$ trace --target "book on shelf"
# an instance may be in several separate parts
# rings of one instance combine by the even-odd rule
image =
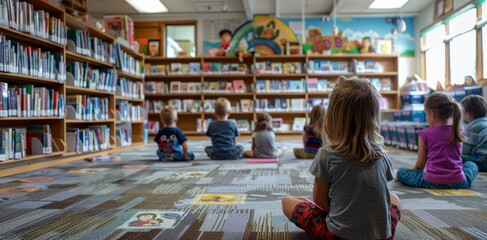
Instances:
[[[114,48],[115,48],[116,61],[115,61],[117,69],[119,69],[126,73],[134,75],[140,77],[144,77],[144,66],[143,62],[139,60],[127,53],[123,51],[120,44],[116,43]]]
[[[115,37],[119,37],[123,39],[127,42],[127,48],[133,49],[135,45],[134,32],[134,23],[133,19],[126,15],[107,15],[103,17],[105,25],[105,29],[109,29],[113,31],[114,31]]]
[[[9,86],[9,84],[4,82],[0,82],[0,91],[1,95],[0,102],[0,117],[48,117],[59,116],[60,118],[64,117],[65,102],[62,94],[57,91],[43,87],[34,87],[34,85],[15,85]]]
[[[284,123],[283,118],[272,118],[272,126],[274,131],[281,131],[281,128]]]
[[[147,124],[147,128],[149,132],[149,134],[157,134],[159,132],[160,128],[160,122],[158,121],[148,121]]]
[[[4,161],[12,159],[21,159],[26,157],[27,145],[26,132],[26,128],[5,128],[0,130],[0,157],[0,161]]]
[[[159,114],[162,110],[164,106],[164,102],[161,100],[146,100],[145,103],[146,108],[149,112],[151,114]]]
[[[134,81],[124,78],[119,78],[117,82],[117,92],[116,90],[117,95],[124,97],[135,99],[144,99],[144,94],[143,83],[139,81]]]
[[[249,121],[245,119],[240,119],[236,120],[236,122],[238,131],[245,132],[251,131],[251,127]]]
[[[170,93],[169,91],[168,84],[163,82],[158,82],[150,81],[144,83],[144,93],[147,94],[165,94]],[[198,88],[195,86],[192,87],[196,90]],[[191,84],[190,87],[191,89]]]
[[[384,72],[384,66],[380,63],[373,60],[358,61],[354,59],[352,62],[352,66],[355,68],[351,70],[356,73],[379,73]]]
[[[327,109],[329,103],[329,99],[327,98],[311,98],[309,102],[309,106],[308,108],[309,112],[311,110],[313,106],[318,105],[322,105]]]
[[[59,82],[64,82],[66,78],[66,65],[64,55],[58,52],[43,51],[41,48],[31,46],[10,40],[2,33],[0,33],[0,71],[5,72],[55,80]]]
[[[67,36],[65,24],[58,18],[51,16],[49,12],[42,10],[38,10],[31,4],[23,1],[1,0],[0,3],[0,24],[18,31],[27,33],[33,36],[45,39],[65,46]]]
[[[145,64],[146,75],[149,76],[164,76],[167,74],[166,69],[166,65],[157,65]]]
[[[303,131],[303,130],[305,126],[307,121],[306,118],[300,117],[295,117],[293,121],[292,130],[293,131]]]
[[[303,79],[299,80],[257,80],[256,82],[256,86],[255,88],[257,93],[271,93],[294,92],[298,93],[300,92],[304,93],[306,88],[305,85],[305,81],[306,80]]]
[[[125,147],[128,146],[132,145],[132,126],[129,124],[118,124],[117,127],[116,132],[117,146]]]
[[[242,112],[252,112],[253,110],[253,101],[250,99],[240,99],[240,107],[239,111]]]
[[[173,81],[171,82],[170,83],[170,93],[180,93],[181,91],[181,82],[179,81]]]
[[[139,49],[139,53],[144,55],[147,56],[149,55],[149,39],[145,38],[141,38],[143,39],[138,39],[139,47],[140,45]]]
[[[217,75],[232,74],[236,75],[241,74],[247,74],[248,72],[248,68],[246,64],[240,63],[222,63],[212,62],[210,63],[206,62],[201,65],[201,73],[207,75]]]
[[[90,126],[87,128],[70,128],[66,129],[66,143],[68,152],[74,152],[83,153],[88,152],[99,151],[107,149],[111,147],[110,140],[110,128],[106,125],[98,125],[94,126]]]
[[[196,131],[199,133],[206,133],[207,130],[209,125],[213,120],[210,118],[203,119],[199,118],[197,118],[196,125]]]
[[[329,81],[326,79],[308,78],[307,81],[307,91],[310,92],[329,92],[333,90],[333,85],[330,86],[330,83],[334,83],[334,81]]]
[[[132,104],[131,102],[123,100],[117,99],[116,102],[116,115],[117,113],[116,119],[117,121],[130,122],[140,121],[144,121],[146,115],[144,106]]]
[[[201,112],[201,108],[200,110],[201,104],[201,100],[197,99],[185,99],[181,101],[183,101],[183,105],[182,109],[177,109],[177,111],[182,112],[191,112],[195,113],[197,112]]]
[[[302,64],[299,62],[273,62],[267,61],[265,62],[261,62],[255,63],[254,68],[255,73],[258,74],[301,74],[302,72]]]
[[[382,91],[391,91],[392,89],[391,84],[392,86],[392,83],[391,78],[371,78],[370,81],[371,83],[377,90]]]
[[[349,73],[350,71],[350,63],[346,61],[341,61],[319,60],[310,60],[307,64],[308,68],[308,70],[307,68],[309,74],[328,74],[345,73]]]
[[[31,155],[50,154],[52,153],[52,135],[51,131],[50,126],[46,124],[47,125],[31,125],[27,127],[26,142],[26,150],[27,154]]]
[[[66,110],[67,114],[66,118],[72,120],[84,120],[88,121],[99,120],[105,120],[109,119],[109,98],[93,97],[86,95],[67,95],[66,98]]]
[[[68,74],[66,84],[71,86],[90,89],[103,91],[110,92],[115,92],[117,84],[117,74],[115,70],[110,68],[104,69],[92,69],[87,62],[80,62],[74,61],[67,63],[67,70]]]
[[[214,104],[215,100],[213,99],[205,99],[203,105],[204,112],[209,113],[214,112]]]
[[[264,99],[259,99],[255,100],[255,110],[257,111],[280,112],[298,112],[305,111],[307,110],[306,105],[306,101],[304,98],[280,99],[278,98],[274,99],[270,99],[262,98]]]

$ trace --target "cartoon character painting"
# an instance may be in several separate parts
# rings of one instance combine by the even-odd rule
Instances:
[[[133,229],[174,229],[177,225],[184,217],[184,212],[179,212],[159,210],[152,210],[148,209],[146,210],[137,212],[121,226],[118,228]]]
[[[141,227],[156,226],[160,225],[163,221],[164,220],[156,218],[157,216],[157,214],[151,213],[143,213],[138,215],[137,216],[138,220],[130,223],[129,226],[136,227]]]

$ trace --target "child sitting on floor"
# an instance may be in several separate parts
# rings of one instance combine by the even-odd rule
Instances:
[[[257,120],[255,126],[254,132],[252,134],[252,151],[244,151],[244,156],[248,158],[276,158],[280,153],[275,147],[275,135],[272,128],[272,120],[271,116],[267,113],[261,113],[257,115]]]
[[[297,148],[293,149],[295,157],[299,159],[313,159],[315,156],[318,150],[323,144],[321,134],[319,128],[322,127],[318,125],[322,120],[322,119],[325,114],[325,109],[323,105],[315,105],[312,109],[310,116],[310,120],[309,124],[304,127],[303,134],[303,140],[304,148]]]
[[[462,107],[444,92],[436,92],[429,95],[424,104],[427,121],[430,127],[417,132],[419,137],[418,157],[415,165],[412,169],[400,168],[397,172],[397,180],[408,186],[421,188],[454,189],[466,189],[470,187],[478,173],[478,166],[468,160],[462,166],[461,151],[461,144],[465,139],[462,133]],[[452,117],[452,126],[448,123]]]
[[[229,100],[225,98],[218,98],[214,104],[216,121],[212,121],[209,125],[206,134],[207,136],[211,137],[212,146],[206,147],[205,151],[210,158],[214,160],[224,160],[239,159],[243,152],[243,146],[239,145],[236,145],[236,138],[239,134],[237,126],[234,122],[227,120],[231,112],[231,108]]]
[[[388,156],[382,148],[382,138],[380,134],[380,94],[368,80],[355,78],[350,79],[340,78],[330,97],[328,110],[322,127],[329,143],[320,149],[310,168],[309,172],[314,175],[313,200],[302,197],[285,196],[282,201],[283,212],[292,222],[303,229],[312,239],[393,239],[396,227],[400,219],[400,203],[397,196],[389,192],[387,182],[393,180],[393,167]]]
[[[472,161],[479,167],[479,171],[487,171],[487,116],[486,118],[487,110],[487,102],[482,96],[474,95],[463,98],[462,103],[464,110],[464,118],[468,123],[465,132],[467,138],[463,144],[462,153],[462,158],[463,162],[468,161]]]
[[[176,110],[170,106],[165,106],[161,111],[160,115],[164,126],[157,134],[154,140],[158,145],[157,155],[161,161],[169,161],[190,160],[194,160],[194,154],[188,151],[187,140],[183,133],[176,125],[178,119]]]

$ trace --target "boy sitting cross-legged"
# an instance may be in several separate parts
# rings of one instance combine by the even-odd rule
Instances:
[[[229,100],[225,98],[218,98],[214,104],[216,121],[212,121],[208,127],[206,134],[207,136],[211,137],[212,146],[206,147],[205,151],[211,159],[216,160],[226,160],[239,159],[245,149],[240,145],[236,145],[236,141],[235,139],[239,134],[236,124],[233,122],[228,120],[231,110],[231,108]]]
[[[188,151],[187,140],[183,133],[176,125],[178,119],[176,110],[170,106],[165,106],[161,111],[160,115],[164,126],[157,134],[154,140],[158,145],[157,155],[161,161],[173,161],[190,160],[194,160],[194,154]]]

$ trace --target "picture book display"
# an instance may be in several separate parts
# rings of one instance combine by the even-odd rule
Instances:
[[[130,122],[141,121],[145,120],[145,109],[144,107],[140,105],[136,105],[128,101],[121,100],[117,99],[116,102],[116,119],[117,121]]]
[[[117,82],[117,89],[116,93],[118,97],[119,96],[135,99],[144,99],[144,92],[143,83],[139,81],[134,81],[124,78],[119,78]]]
[[[276,92],[274,93],[285,92],[302,92],[302,93],[306,92],[306,81],[305,79],[302,79],[298,80],[257,80],[255,84],[255,88],[257,93],[271,93]]]
[[[166,69],[166,65],[157,65],[145,64],[146,77],[147,76],[163,76],[167,75]]]
[[[185,216],[184,212],[173,211],[157,210],[146,210],[142,211],[138,211],[123,224],[118,228],[127,229],[172,229],[176,227],[181,221]]]
[[[249,69],[246,64],[240,63],[231,63],[203,62],[201,70],[202,74],[207,75],[211,75],[238,74],[245,74],[249,73]]]
[[[200,82],[187,82],[175,81],[171,81],[168,89],[170,94],[173,93],[201,93],[202,89],[202,86]],[[160,93],[164,93],[164,90],[167,89],[167,83],[163,83],[163,85],[161,86],[157,86],[158,82],[155,86],[156,90],[155,92],[156,94]]]
[[[329,81],[328,79],[308,78],[306,81],[307,87],[306,85],[307,92],[331,92],[333,89],[335,82],[336,81]]]
[[[255,110],[259,112],[300,112],[307,111],[309,107],[308,106],[306,99],[302,98],[279,98],[273,99],[261,98],[255,100]]]
[[[91,37],[89,31],[85,30],[75,29],[67,29],[67,50],[72,52],[90,57],[103,62],[110,63],[115,63],[115,54],[113,45],[108,43],[107,42],[96,37]]]
[[[255,63],[254,68],[255,73],[258,74],[300,74],[303,72],[302,69],[302,63],[300,62],[274,62],[267,61],[263,62],[259,62]]]
[[[384,72],[384,66],[380,63],[373,60],[369,60],[361,61],[353,60],[352,62],[352,66],[354,66],[354,69],[351,69],[356,73],[379,73]]]
[[[201,74],[201,63],[197,62],[193,62],[189,63],[171,63],[169,66],[169,70],[168,74],[171,75],[197,75]]]
[[[244,80],[235,80],[231,81],[218,81],[220,82],[212,81],[206,81],[203,83],[202,90],[203,93],[245,93],[247,92],[247,88]]]
[[[392,89],[392,83],[391,78],[370,78],[370,81],[371,83],[377,90],[382,91],[391,91]]]
[[[115,61],[117,69],[119,69],[123,72],[126,73],[140,77],[144,77],[145,75],[144,69],[144,65],[142,61],[137,59],[129,54],[123,51],[121,46],[118,42],[114,45],[115,51]]]
[[[350,62],[342,61],[320,60],[310,60],[307,64],[308,69],[307,70],[309,74],[330,74],[345,73],[349,73],[350,71]]]

